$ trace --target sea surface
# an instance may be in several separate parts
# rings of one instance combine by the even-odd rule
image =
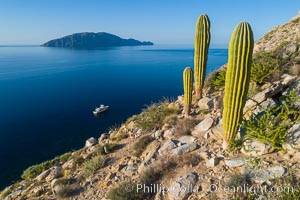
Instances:
[[[97,138],[111,127],[121,123],[134,114],[140,113],[145,106],[158,101],[165,97],[175,98],[183,93],[182,74],[184,67],[193,65],[193,46],[177,46],[155,45],[153,46],[125,47],[92,50],[78,50],[32,46],[0,46],[0,189],[18,180],[24,169],[30,166],[52,158],[65,152],[83,147],[86,139],[93,136]],[[207,74],[218,68],[227,61],[227,49],[210,49],[209,54]],[[92,113],[93,109],[100,104],[110,105],[110,110],[99,117],[95,117]]]

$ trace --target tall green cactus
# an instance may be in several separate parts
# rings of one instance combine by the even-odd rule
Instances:
[[[242,116],[248,90],[249,84],[250,75],[252,58],[254,42],[253,39],[253,34],[251,28],[249,24],[244,22],[238,25],[234,30],[231,37],[229,45],[228,54],[228,66],[226,74],[224,101],[224,106],[222,122],[223,122],[224,141],[223,145],[225,149],[226,148],[231,145],[232,141],[235,139]]]
[[[193,82],[192,79],[192,69],[190,67],[186,67],[183,73],[184,97],[184,112],[186,117],[188,117],[189,116],[192,100]]]
[[[202,96],[202,91],[204,83],[205,76],[206,70],[206,66],[210,41],[210,21],[207,15],[206,14],[202,14],[198,19],[196,25],[196,30],[194,44],[194,70],[195,90],[197,98],[201,98]]]

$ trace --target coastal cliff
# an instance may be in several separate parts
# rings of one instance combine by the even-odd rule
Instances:
[[[236,141],[235,148],[229,152],[222,149],[222,115],[225,66],[210,75],[206,80],[203,97],[199,101],[193,100],[190,117],[184,117],[183,104],[183,95],[174,101],[165,100],[150,106],[143,112],[130,118],[122,125],[112,128],[106,133],[101,134],[98,139],[94,138],[88,139],[82,149],[59,156],[51,160],[31,167],[25,170],[20,181],[3,190],[0,197],[5,200],[16,199],[111,199],[115,200],[124,199],[174,199],[178,200],[187,199],[228,199],[232,198],[241,199],[259,198],[272,199],[297,199],[300,195],[300,136],[300,122],[299,118],[300,100],[300,79],[299,75],[300,63],[300,42],[298,33],[300,29],[300,16],[298,15],[287,23],[275,29],[259,40],[256,44],[249,92],[244,110],[244,128],[253,131],[244,133],[240,130],[240,140]],[[281,193],[269,192],[272,188],[282,189]],[[240,193],[236,191],[238,187],[244,187],[245,191]],[[265,188],[266,192],[262,191],[256,188]],[[290,194],[287,189],[294,190]]]
[[[124,39],[112,34],[107,33],[103,32],[95,33],[90,32],[87,32],[83,33],[77,33],[70,35],[57,39],[51,40],[42,45],[42,46],[49,47],[62,47],[66,48],[83,49],[92,49],[109,47],[126,46],[134,46],[149,45],[153,45],[153,43],[148,41],[149,42],[143,42],[133,39]]]

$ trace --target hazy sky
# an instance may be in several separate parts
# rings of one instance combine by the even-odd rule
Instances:
[[[149,40],[159,44],[193,44],[195,24],[198,14],[207,13],[211,21],[212,43],[213,46],[227,46],[232,31],[237,24],[242,21],[247,21],[251,24],[256,40],[273,27],[288,21],[291,17],[295,16],[300,8],[300,0],[251,0],[247,1],[231,0],[17,0],[0,0],[0,45],[33,44],[41,44],[49,40],[77,32],[107,32],[115,34],[125,38],[130,37],[141,40]]]

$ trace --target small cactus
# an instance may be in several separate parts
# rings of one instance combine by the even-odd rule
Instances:
[[[224,97],[224,106],[222,122],[223,122],[224,141],[223,146],[225,149],[233,142],[236,137],[237,131],[242,118],[243,110],[245,103],[249,85],[252,58],[254,42],[253,38],[253,34],[251,28],[249,24],[244,22],[238,25],[233,32],[230,40],[228,52],[228,66],[226,74]]]
[[[184,112],[186,117],[188,117],[189,116],[192,100],[193,82],[192,79],[192,69],[190,67],[186,67],[183,73],[183,83],[184,89]]]
[[[197,99],[202,97],[202,91],[204,83],[205,76],[206,70],[206,66],[210,41],[210,21],[207,15],[206,14],[202,14],[198,19],[196,25],[196,30],[194,44],[194,71],[195,89]]]

